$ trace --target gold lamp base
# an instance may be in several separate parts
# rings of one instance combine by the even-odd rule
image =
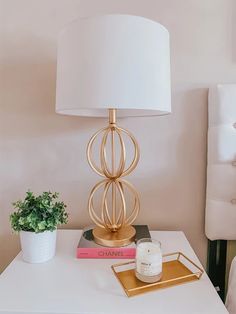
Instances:
[[[132,242],[133,242],[135,237],[136,231],[134,227],[130,226],[124,226],[124,227],[115,232],[112,232],[106,229],[98,227],[95,227],[93,230],[94,241],[98,244],[103,246],[110,247],[120,247],[128,245]]]
[[[131,243],[134,239],[136,232],[132,225],[138,214],[140,209],[140,203],[138,194],[134,186],[122,178],[133,171],[137,164],[139,159],[139,149],[137,141],[130,132],[117,126],[116,121],[116,109],[109,109],[109,125],[95,133],[89,141],[87,149],[87,159],[92,169],[104,179],[94,186],[90,194],[88,202],[88,211],[93,222],[97,225],[93,231],[94,240],[98,244],[109,247],[116,247],[125,246]],[[100,153],[96,155],[100,156],[100,161],[97,165],[92,158],[93,152],[93,148],[95,140],[100,141]],[[127,163],[125,144],[126,140],[129,144],[129,146],[133,145],[133,158]],[[116,154],[116,147],[118,144],[118,154]]]

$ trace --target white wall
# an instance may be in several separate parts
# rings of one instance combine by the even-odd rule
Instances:
[[[218,82],[236,82],[236,58],[233,54],[233,25],[232,20],[233,0],[87,0],[82,1],[74,0],[0,0],[0,74],[0,229],[0,270],[2,270],[18,251],[19,246],[17,237],[12,235],[8,221],[9,214],[12,209],[11,202],[24,196],[25,191],[29,188],[37,192],[50,189],[61,193],[61,197],[67,202],[70,215],[69,227],[82,227],[90,222],[86,209],[87,199],[91,187],[99,179],[87,165],[85,155],[86,144],[93,132],[104,125],[106,121],[56,115],[54,110],[55,100],[56,40],[58,32],[66,23],[79,16],[109,13],[126,13],[140,15],[153,19],[163,24],[168,28],[171,38],[172,110],[172,115],[163,117],[125,119],[121,121],[122,126],[130,129],[136,136],[140,144],[142,154],[139,166],[129,180],[134,183],[141,193],[142,211],[137,222],[147,224],[154,229],[184,230],[199,257],[205,263],[207,242],[204,233],[204,220],[207,116],[207,87]]]

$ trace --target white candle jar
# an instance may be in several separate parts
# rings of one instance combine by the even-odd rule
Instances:
[[[160,280],[162,275],[162,259],[161,244],[160,242],[150,238],[143,238],[145,239],[141,239],[137,242],[136,255],[136,264],[135,273],[137,278],[142,281],[147,283],[151,283],[156,282]]]

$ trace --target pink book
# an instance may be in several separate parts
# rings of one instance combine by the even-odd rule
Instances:
[[[127,246],[123,247],[111,248],[102,246],[95,243],[93,239],[92,228],[91,226],[83,230],[83,233],[80,240],[77,248],[76,257],[81,258],[116,259],[134,259],[136,252],[136,246],[135,242],[141,238],[151,237],[147,225],[137,225],[133,227],[135,227],[136,231],[136,238],[134,242]]]

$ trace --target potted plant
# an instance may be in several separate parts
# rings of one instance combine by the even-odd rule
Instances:
[[[24,200],[19,200],[12,205],[17,210],[10,215],[10,220],[12,229],[20,233],[21,249],[22,247],[23,258],[26,262],[33,263],[39,263],[44,262],[50,259],[55,255],[57,225],[67,223],[68,215],[65,210],[66,206],[64,202],[58,201],[59,193],[43,192],[41,195],[35,196],[33,192],[28,191]]]

